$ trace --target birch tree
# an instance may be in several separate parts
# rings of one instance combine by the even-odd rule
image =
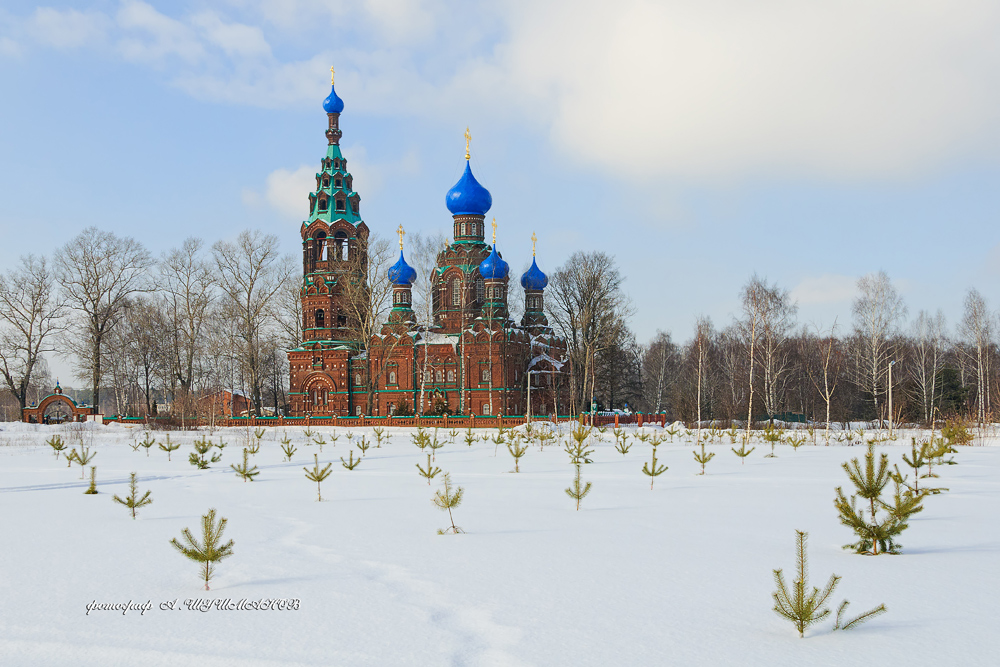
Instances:
[[[989,380],[989,347],[992,337],[992,315],[983,296],[975,289],[970,289],[965,298],[963,318],[960,325],[960,332],[968,346],[968,355],[974,364],[976,379],[976,394],[977,422],[981,427],[985,422],[990,409],[989,400],[990,393]]]
[[[129,237],[123,237],[91,227],[86,229],[59,250],[56,259],[57,277],[70,308],[77,312],[77,335],[71,343],[78,360],[78,374],[91,380],[94,412],[100,411],[100,385],[104,375],[102,364],[102,349],[105,338],[120,319],[121,312],[131,296],[148,290],[147,272],[152,262],[148,251],[137,241]]]
[[[860,278],[857,284],[859,294],[852,306],[855,333],[860,344],[860,354],[856,381],[860,389],[870,394],[875,418],[881,419],[879,397],[884,388],[883,377],[886,371],[891,338],[895,333],[901,320],[906,316],[906,306],[885,272],[879,271]]]
[[[53,336],[63,330],[63,318],[67,311],[62,296],[56,293],[54,277],[44,257],[28,255],[20,257],[20,266],[9,270],[0,276],[0,369],[7,387],[17,400],[22,411],[27,403],[27,396],[33,374],[44,353],[54,351]]]
[[[945,316],[940,310],[933,316],[921,310],[913,324],[911,335],[913,343],[913,361],[906,366],[916,388],[921,405],[923,420],[930,423],[933,419],[933,411],[937,404],[938,386],[938,375],[942,368],[947,345]]]

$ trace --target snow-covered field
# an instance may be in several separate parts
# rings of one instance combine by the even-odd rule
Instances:
[[[564,492],[574,474],[561,445],[529,448],[516,475],[510,453],[488,441],[466,446],[460,438],[437,451],[437,464],[466,490],[454,518],[465,534],[440,536],[449,518],[430,502],[441,476],[430,487],[414,466],[426,460],[404,429],[390,429],[391,443],[371,449],[353,472],[339,465],[349,450],[346,430],[318,456],[336,466],[322,487],[323,503],[302,470],[319,450],[296,428],[267,432],[260,453],[250,459],[261,471],[255,482],[242,482],[228,466],[240,461],[247,434],[237,429],[220,432],[229,445],[220,462],[200,471],[186,461],[197,433],[170,433],[185,445],[168,460],[163,450],[133,451],[129,444],[142,433],[118,425],[88,426],[89,430],[8,424],[0,434],[0,506],[3,543],[0,560],[0,665],[792,665],[1000,665],[1000,447],[964,447],[937,482],[951,491],[929,498],[902,538],[903,555],[868,557],[840,549],[853,535],[838,522],[833,504],[835,486],[850,486],[839,464],[865,452],[861,446],[777,446],[778,458],[765,458],[763,444],[742,465],[727,442],[708,446],[717,455],[700,477],[690,441],[661,444],[658,458],[669,467],[651,489],[641,470],[652,448],[637,441],[625,457],[616,451],[609,431],[582,475],[594,485],[578,511]],[[811,583],[821,587],[833,571],[843,577],[832,602],[848,598],[855,614],[885,602],[888,613],[848,632],[832,632],[832,619],[811,628],[804,639],[772,610],[773,568],[794,569],[794,529],[808,530]],[[209,592],[203,591],[197,568],[168,544],[188,526],[197,536],[201,517],[210,507],[229,520],[225,537],[235,539],[234,556],[219,564]],[[56,431],[95,448],[99,495],[86,495],[80,467],[55,458],[44,440]],[[185,600],[296,599],[299,609],[189,611]],[[111,496],[125,495],[131,470],[155,500],[134,519]],[[87,611],[88,603],[152,603],[147,612]],[[884,448],[895,464],[909,445],[908,432]],[[286,463],[278,441],[285,431],[299,449]],[[356,429],[352,436],[373,440],[371,429]]]

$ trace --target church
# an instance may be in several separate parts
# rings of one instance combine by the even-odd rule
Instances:
[[[366,273],[369,229],[360,214],[360,201],[339,144],[342,133],[338,125],[345,102],[337,95],[331,76],[331,92],[322,105],[328,117],[326,156],[322,159],[314,191],[309,194],[309,217],[301,226],[303,257],[301,344],[289,351],[291,416],[328,416],[430,414],[498,415],[555,414],[568,408],[569,373],[565,341],[553,332],[544,313],[544,291],[549,280],[534,261],[520,279],[525,294],[524,315],[518,324],[511,320],[508,308],[509,266],[497,248],[495,219],[492,224],[492,244],[486,244],[486,215],[492,205],[492,194],[475,179],[470,166],[469,135],[466,131],[465,173],[446,195],[445,202],[453,221],[453,241],[439,253],[431,276],[421,276],[405,261],[402,225],[399,229],[400,257],[385,275],[392,287],[392,308],[381,327],[362,327],[366,311],[355,305],[367,295]],[[418,280],[432,281],[432,322],[419,324],[412,308],[412,285]]]

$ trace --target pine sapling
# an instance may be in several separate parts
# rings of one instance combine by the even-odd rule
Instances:
[[[209,458],[207,455],[213,445],[206,439],[202,439],[194,441],[193,446],[195,451],[189,455],[189,463],[195,466],[199,469],[209,469],[209,463],[215,463],[221,461],[221,453],[215,453]]]
[[[796,530],[796,557],[797,574],[793,581],[791,590],[786,586],[781,568],[773,571],[777,591],[771,594],[775,603],[774,610],[777,614],[793,623],[800,634],[800,638],[804,636],[805,629],[826,617],[831,611],[824,606],[841,578],[833,573],[822,592],[814,587],[810,593],[808,589],[806,543],[807,533]]]
[[[144,440],[140,441],[138,444],[144,448],[148,458],[150,454],[150,449],[156,444],[156,440],[152,437],[151,433],[146,431]]]
[[[586,441],[592,430],[581,425],[571,431],[572,442],[567,442],[566,446],[564,450],[570,456],[572,464],[577,465],[584,463],[593,463],[589,456],[593,453],[594,449],[588,449],[586,445]],[[639,438],[644,441],[648,440],[648,434],[645,438]]]
[[[303,434],[306,439],[311,439],[314,435],[312,430],[308,427],[307,427],[303,430]]]
[[[305,474],[308,479],[317,483],[317,488],[318,496],[317,501],[321,502],[321,482],[327,478],[331,473],[332,463],[329,463],[321,469],[318,463],[318,454],[314,454],[314,468],[311,470],[304,467]]]
[[[786,441],[793,449],[793,451],[797,451],[798,448],[804,445],[807,441],[808,437],[804,435],[796,437],[791,435],[786,437]]]
[[[731,449],[737,456],[741,458],[741,465],[745,464],[745,459],[754,451],[755,447],[747,449],[747,445],[746,441],[741,441],[740,449],[732,448]]]
[[[361,451],[363,458],[365,456],[367,451],[370,447],[370,444],[363,435],[357,444],[358,449]]]
[[[385,429],[381,427],[374,427],[373,430],[373,434],[376,439],[376,448],[381,448],[382,443],[385,437]]]
[[[877,607],[867,611],[850,620],[844,618],[844,613],[850,603],[845,599],[838,608],[834,630],[848,630],[886,612],[887,608],[883,603]]]
[[[289,442],[283,442],[281,448],[285,456],[286,461],[290,462],[292,457],[297,450],[297,448],[293,445]]]
[[[671,443],[673,443],[673,438],[679,434],[679,430],[671,425],[671,427],[663,430],[670,438]]]
[[[449,435],[451,444],[455,444],[457,436],[459,435],[459,431],[455,429],[453,429],[449,431]]]
[[[81,443],[79,446],[79,451],[74,449],[69,456],[81,466],[81,479],[84,478],[85,467],[97,454],[97,452],[92,452]]]
[[[581,480],[581,463],[575,464],[575,477],[572,485],[564,490],[569,497],[575,499],[576,503],[576,510],[580,510],[580,502],[590,491],[592,487],[592,483],[588,481],[584,485]]]
[[[433,467],[430,453],[427,456],[427,465],[426,469],[420,466],[420,463],[416,464],[420,475],[424,477],[428,480],[428,485],[430,485],[432,478],[442,471],[440,468]]]
[[[245,450],[251,455],[255,455],[259,453],[260,449],[260,439],[254,439]]]
[[[411,440],[423,453],[430,443],[430,437],[426,432],[425,427],[419,427],[418,425],[416,433],[411,434]]]
[[[448,511],[451,524],[449,528],[438,530],[438,534],[442,535],[450,532],[454,534],[466,532],[455,525],[452,510],[460,504],[462,500],[464,491],[463,487],[459,486],[453,486],[451,482],[449,473],[444,473],[443,478],[443,489],[436,491],[432,501],[438,508]]]
[[[242,465],[231,464],[231,468],[235,471],[238,476],[242,478],[244,482],[249,481],[254,481],[254,477],[260,474],[256,466],[249,466],[248,459],[248,448],[243,448],[243,461]]]
[[[133,452],[138,452],[138,451],[141,446],[141,445],[138,440],[134,440],[133,442],[127,443],[131,448],[132,448]]]
[[[765,428],[763,434],[763,439],[771,445],[771,452],[765,455],[765,458],[774,458],[778,456],[774,452],[774,448],[776,443],[782,440],[783,434],[781,429],[776,429],[770,422]]]
[[[700,442],[700,454],[698,450],[693,451],[694,458],[701,466],[701,471],[699,475],[705,475],[705,466],[715,455],[714,451],[706,453],[705,446],[705,442]]]
[[[479,440],[478,436],[476,436],[471,426],[470,425],[464,433],[464,441],[467,446],[471,448],[473,444]]]
[[[431,440],[429,441],[428,446],[432,451],[432,457],[436,462],[436,451],[444,446],[445,442],[438,439],[438,429],[435,427],[433,436]]]
[[[165,442],[158,445],[161,450],[167,452],[168,456],[168,462],[171,461],[171,456],[173,451],[175,451],[181,447],[180,443],[171,442],[169,434],[167,434]]]
[[[353,449],[349,451],[349,460],[345,461],[342,456],[340,459],[343,466],[347,469],[352,471],[359,465],[361,461],[360,456],[356,461],[353,457]]]
[[[96,466],[91,466],[90,484],[87,490],[85,490],[84,494],[98,494],[98,491],[96,487]]]
[[[151,491],[147,490],[141,498],[138,496],[137,483],[137,473],[133,472],[130,475],[130,494],[123,499],[117,495],[113,495],[113,501],[127,507],[131,512],[133,520],[136,518],[136,510],[153,502],[150,497]]]
[[[519,461],[521,457],[523,457],[527,450],[528,446],[524,444],[517,438],[511,437],[510,441],[507,444],[507,448],[515,461],[515,473],[519,473]]]
[[[219,451],[221,453],[228,444],[223,440],[221,434],[219,442],[214,445]],[[206,441],[211,445],[210,441],[206,437]]]
[[[322,434],[317,434],[313,439],[313,444],[319,445],[320,453],[323,451],[323,447],[326,443],[325,439],[324,439]]]
[[[879,454],[877,467],[875,447],[869,443],[863,471],[858,458],[841,464],[857,492],[847,499],[841,487],[837,487],[835,503],[842,524],[852,529],[858,537],[858,541],[844,546],[860,554],[899,553],[902,546],[894,541],[908,526],[908,518],[922,509],[922,495],[902,490],[902,480],[895,480],[894,502],[891,504],[881,498],[882,494],[892,477],[889,468],[888,455]],[[868,502],[868,507],[857,508],[858,498]]]
[[[616,440],[616,444],[615,449],[624,456],[627,454],[632,445],[628,443],[628,435],[626,435],[619,440]]]
[[[198,542],[187,527],[182,531],[182,535],[188,546],[183,545],[175,538],[171,539],[171,544],[186,557],[201,564],[202,577],[204,581],[204,589],[209,590],[209,582],[214,574],[215,564],[232,555],[234,543],[231,539],[227,544],[220,544],[227,520],[221,517],[217,525],[215,521],[216,511],[213,507],[202,518],[202,544]]]
[[[652,457],[651,462],[647,462],[643,464],[642,473],[650,477],[650,489],[653,490],[653,485],[656,476],[658,476],[668,469],[668,467],[664,465],[659,465],[656,454],[657,450],[655,446],[652,449]]]
[[[54,450],[55,458],[58,460],[60,453],[66,449],[66,445],[61,436],[56,434],[44,442],[52,448],[53,452]]]

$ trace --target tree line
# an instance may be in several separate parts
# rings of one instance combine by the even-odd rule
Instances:
[[[952,331],[941,313],[921,312],[908,321],[905,303],[884,271],[861,277],[850,321],[820,328],[802,323],[788,291],[754,274],[740,290],[740,312],[721,326],[704,317],[695,318],[690,339],[680,343],[663,330],[642,345],[628,325],[634,309],[624,288],[624,277],[612,256],[601,252],[577,252],[553,272],[544,302],[551,326],[567,343],[568,359],[561,369],[569,403],[558,406],[561,413],[620,408],[662,413],[679,420],[759,421],[778,418],[841,421],[889,419],[890,376],[893,420],[926,422],[938,415],[960,414],[980,422],[990,421],[999,386],[995,316],[977,290],[967,292],[963,318]],[[88,387],[76,395],[109,414],[149,416],[164,402],[182,420],[219,407],[207,399],[225,390],[243,396],[254,415],[286,411],[289,373],[285,351],[302,343],[301,264],[293,257],[280,254],[278,237],[249,230],[209,246],[193,237],[155,257],[135,239],[89,227],[48,258],[29,255],[0,275],[0,368],[12,419],[20,418],[19,410],[52,388],[45,355],[59,354],[72,361],[75,375]],[[359,344],[377,334],[392,305],[386,270],[395,259],[392,243],[373,234],[344,270],[362,278],[344,282],[342,301]],[[434,265],[447,240],[446,236],[410,234],[406,259],[419,273],[413,288],[413,309],[420,326],[433,327]],[[508,298],[512,320],[518,321],[524,305],[517,274],[513,271]]]

